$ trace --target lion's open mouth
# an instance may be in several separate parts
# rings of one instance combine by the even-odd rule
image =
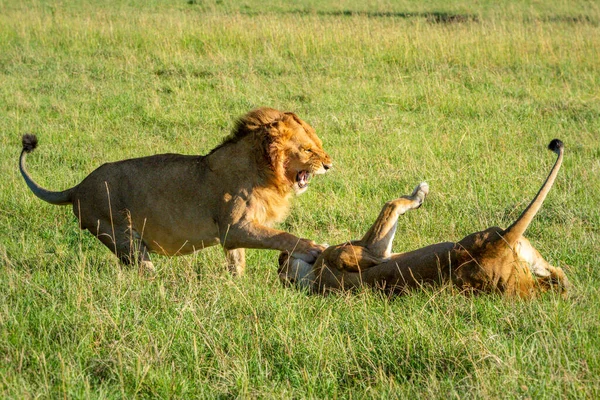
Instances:
[[[307,170],[303,170],[297,173],[296,180],[299,188],[302,189],[308,186],[310,177],[310,173]]]

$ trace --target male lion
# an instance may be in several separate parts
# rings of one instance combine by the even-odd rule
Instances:
[[[399,216],[409,210],[419,208],[429,190],[427,183],[419,184],[412,194],[389,202],[383,208],[378,218],[362,239],[327,248],[318,258],[314,265],[285,252],[281,253],[279,260],[279,278],[285,285],[294,284],[319,292],[353,289],[364,285],[383,289],[389,292],[402,293],[409,289],[420,287],[425,284],[440,284],[451,282],[463,291],[494,292],[523,297],[532,296],[536,290],[544,291],[550,288],[556,288],[563,292],[570,286],[563,270],[549,265],[523,235],[526,229],[541,206],[555,179],[563,159],[563,143],[555,138],[548,147],[559,155],[548,178],[534,199],[518,219],[506,230],[496,227],[469,235],[457,243],[443,242],[405,253],[391,254],[391,247]]]
[[[36,184],[25,169],[25,154],[35,150],[37,140],[34,135],[24,135],[20,163],[20,170],[27,184],[36,196],[52,204],[63,205],[71,204],[82,229],[87,229],[125,263],[138,262],[143,269],[154,270],[148,252],[170,255],[188,254],[219,243],[225,248],[228,267],[233,274],[241,274],[245,266],[244,248],[274,249],[291,252],[294,256],[308,262],[314,261],[323,248],[313,242],[270,227],[286,217],[292,192],[299,194],[306,190],[312,175],[325,173],[331,166],[331,159],[325,151],[313,128],[294,114],[261,107],[240,118],[232,133],[206,156],[164,154],[103,164],[75,187],[59,192],[49,191]]]

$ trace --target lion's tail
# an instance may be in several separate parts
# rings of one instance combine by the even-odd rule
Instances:
[[[28,186],[35,195],[46,202],[57,205],[66,205],[72,203],[71,197],[72,189],[68,189],[64,191],[58,192],[50,191],[39,186],[31,177],[28,173],[25,167],[25,162],[26,154],[32,152],[37,146],[38,141],[35,135],[31,134],[23,134],[22,141],[23,148],[20,156],[19,163],[20,171],[24,179]]]
[[[509,245],[513,245],[519,240],[539,210],[547,195],[553,185],[563,160],[564,146],[563,142],[558,139],[553,139],[547,147],[558,155],[557,159],[548,177],[537,194],[529,205],[517,220],[508,228],[504,232],[503,237]]]

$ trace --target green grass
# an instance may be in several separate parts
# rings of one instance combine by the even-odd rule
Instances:
[[[61,2],[0,0],[0,398],[238,397],[249,398],[600,398],[600,210],[600,7],[593,1],[456,2],[318,1],[183,1]],[[555,158],[544,146],[555,136],[566,142],[565,162],[552,192],[528,232],[531,241],[551,263],[565,268],[575,288],[566,301],[551,294],[527,303],[493,296],[463,297],[446,288],[390,299],[372,291],[321,298],[281,287],[276,277],[276,252],[248,251],[248,273],[238,280],[227,276],[223,253],[216,247],[182,258],[154,257],[158,273],[154,281],[141,278],[135,269],[123,267],[89,234],[80,232],[71,210],[42,203],[29,192],[16,168],[22,133],[35,132],[40,140],[39,150],[27,159],[30,171],[41,185],[56,190],[70,187],[103,162],[163,152],[206,153],[227,134],[235,118],[263,104],[295,112],[315,127],[335,162],[332,173],[314,180],[308,193],[296,199],[283,229],[321,242],[336,243],[362,235],[387,200],[408,192],[421,180],[429,181],[432,192],[424,207],[401,218],[394,249],[399,252],[443,240],[456,240],[483,227],[509,225],[535,194]]]

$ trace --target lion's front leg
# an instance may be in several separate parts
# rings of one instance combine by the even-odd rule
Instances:
[[[241,276],[244,271],[246,266],[245,257],[245,252],[244,248],[233,249],[229,250],[225,249],[226,260],[227,262],[227,267],[230,273],[234,276]]]
[[[226,227],[222,229],[223,233],[220,239],[223,246],[227,251],[246,248],[265,249],[270,249],[282,251],[287,251],[295,257],[312,264],[324,249],[324,247],[317,244],[311,240],[299,238],[289,233],[250,222],[240,222]]]
[[[388,202],[384,205],[378,218],[369,230],[357,244],[366,247],[374,256],[384,258],[389,258],[391,254],[392,243],[396,232],[398,217],[409,210],[420,207],[429,191],[429,187],[426,182],[422,182],[416,187],[411,195],[402,197]]]

